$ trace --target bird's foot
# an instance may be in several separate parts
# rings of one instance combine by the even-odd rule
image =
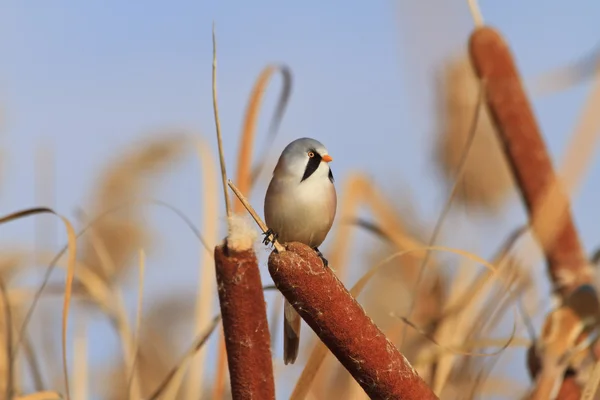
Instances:
[[[321,259],[325,267],[328,267],[328,261],[323,255],[318,248],[319,247],[314,247],[313,249]]]
[[[273,231],[272,229],[268,229],[267,231],[262,234],[266,237],[264,237],[263,241],[262,241],[264,245],[274,244],[278,237],[278,234]]]

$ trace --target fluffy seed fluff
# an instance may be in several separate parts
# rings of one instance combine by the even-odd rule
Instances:
[[[229,231],[227,241],[227,246],[234,251],[243,251],[252,248],[254,243],[258,237],[258,233],[254,227],[253,223],[247,215],[239,214],[232,214],[228,220]]]
[[[440,96],[439,111],[441,124],[436,157],[437,164],[450,183],[459,177],[459,188],[456,198],[464,203],[494,212],[504,206],[510,194],[514,192],[514,183],[511,172],[487,108],[483,106],[480,112],[475,134],[462,176],[457,177],[464,151],[470,135],[478,100],[478,82],[469,60],[465,55],[459,55],[446,60],[440,82]]]

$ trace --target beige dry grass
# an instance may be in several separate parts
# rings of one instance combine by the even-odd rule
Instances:
[[[172,332],[185,325],[188,321],[189,316],[193,315],[193,305],[186,296],[179,296],[171,297],[155,305],[145,313],[141,326],[145,327],[141,331],[136,368],[138,372],[139,380],[142,384],[141,389],[141,395],[147,398],[154,392],[159,384],[177,361],[178,347]],[[129,399],[128,384],[125,373],[125,365],[117,366],[110,366],[106,372],[111,376],[110,380],[115,383],[105,392],[105,397],[114,400],[122,400]]]

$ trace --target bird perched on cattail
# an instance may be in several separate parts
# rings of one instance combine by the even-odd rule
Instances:
[[[269,229],[265,234],[265,244],[278,240],[282,242],[300,242],[313,248],[322,259],[325,266],[329,265],[317,247],[322,244],[331,228],[336,214],[337,198],[333,175],[329,165],[332,159],[327,150],[319,141],[309,138],[301,138],[290,142],[283,151],[274,170],[272,179],[266,193],[264,207],[265,221]],[[301,320],[295,309],[286,300],[284,306],[284,364],[294,363],[298,354]]]

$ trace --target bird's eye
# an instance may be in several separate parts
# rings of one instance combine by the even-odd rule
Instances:
[[[309,151],[308,154],[309,158],[313,158],[315,154],[314,153],[313,151]]]

